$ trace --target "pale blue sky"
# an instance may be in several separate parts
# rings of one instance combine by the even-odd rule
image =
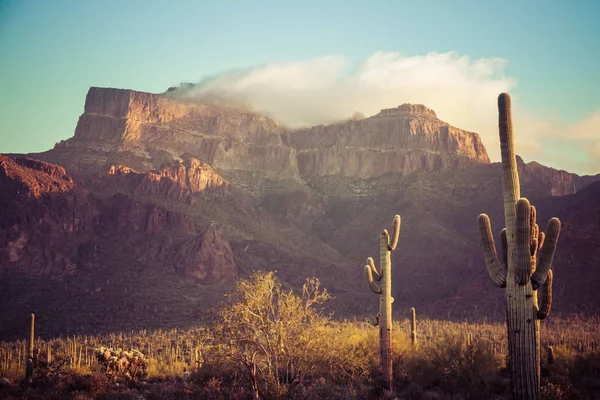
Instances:
[[[337,55],[344,57],[352,68],[379,51],[415,56],[452,51],[472,59],[500,57],[507,60],[503,74],[516,81],[510,92],[527,112],[539,119],[550,118],[556,126],[576,124],[600,110],[600,79],[598,74],[600,62],[600,1],[470,1],[464,0],[426,1],[231,1],[67,0],[45,1],[0,0],[0,152],[36,152],[51,148],[57,141],[71,137],[84,104],[85,94],[90,86],[118,87],[159,93],[183,81],[196,81],[234,69],[273,63],[310,61],[316,58]],[[577,148],[560,157],[574,157],[589,162],[590,155]],[[550,140],[546,153],[555,155],[562,142]],[[548,156],[549,163],[559,168],[577,168]],[[593,133],[587,132],[586,146],[600,144]],[[589,165],[575,172],[594,172]],[[398,99],[398,104],[412,99]]]

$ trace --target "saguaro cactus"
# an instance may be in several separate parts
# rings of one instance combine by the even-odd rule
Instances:
[[[30,328],[28,346],[28,353],[27,357],[33,359],[34,355],[34,350],[35,334],[34,336],[35,328],[35,316],[32,312],[30,322]]]
[[[546,235],[540,233],[536,220],[535,208],[530,205],[528,200],[520,197],[520,190],[512,128],[511,109],[511,101],[508,94],[501,94],[498,99],[499,115],[499,125],[502,163],[502,179],[504,202],[505,228],[501,233],[504,261],[499,260],[494,242],[490,220],[486,214],[481,214],[478,219],[487,269],[492,281],[497,287],[504,288],[507,308],[507,319],[509,354],[509,368],[514,398],[519,400],[540,399],[540,344],[539,321],[547,316],[550,310],[552,275],[550,270],[560,231],[560,221],[553,217],[548,223]],[[537,290],[543,286],[542,305],[538,308]],[[539,251],[539,263],[536,259]]]
[[[35,338],[34,334],[35,324],[35,316],[32,312],[30,323],[30,328],[28,344],[28,350],[26,364],[26,382],[31,383],[33,376],[33,368],[34,348],[34,344]]]
[[[396,248],[400,232],[401,219],[399,215],[395,215],[393,223],[394,224],[393,233],[391,237],[385,228],[380,235],[380,272],[377,271],[373,260],[370,256],[365,267],[365,271],[370,288],[375,293],[380,295],[380,305],[379,312],[372,323],[375,326],[379,325],[380,362],[384,378],[388,384],[388,389],[392,391],[392,354],[391,343],[392,321],[392,305],[393,299],[391,296],[391,252]],[[374,280],[374,276],[376,280],[381,282],[379,286]]]
[[[415,307],[411,308],[411,319],[410,323],[411,337],[411,342],[414,347],[417,347],[418,343],[417,341],[416,324],[416,312]]]

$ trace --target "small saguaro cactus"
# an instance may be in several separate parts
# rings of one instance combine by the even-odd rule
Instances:
[[[410,324],[411,336],[411,343],[415,348],[418,344],[417,340],[416,325],[416,312],[415,307],[411,308],[411,320]]]
[[[33,359],[34,355],[35,331],[35,314],[32,313],[30,317],[30,328],[28,346],[28,358],[29,358]]]
[[[536,222],[536,211],[526,198],[521,198],[512,128],[511,109],[511,102],[508,94],[501,94],[498,99],[499,123],[502,165],[502,182],[504,201],[505,229],[500,233],[503,250],[503,262],[498,258],[489,217],[485,214],[481,214],[478,219],[487,270],[494,285],[505,289],[507,325],[508,331],[509,368],[514,398],[521,400],[540,399],[540,333],[539,324],[550,312],[552,297],[552,276],[551,267],[560,231],[560,222],[556,217],[549,220],[546,234],[541,233]],[[538,288],[542,288],[542,305],[538,308]]]
[[[554,363],[555,359],[554,350],[553,351],[553,346],[548,346],[547,361],[549,365],[552,365]]]
[[[26,362],[26,382],[31,383],[33,376],[33,368],[34,348],[35,334],[34,336],[35,324],[35,316],[32,312],[30,322],[29,340],[28,341],[28,350]]]
[[[392,305],[393,299],[391,295],[391,252],[396,248],[400,232],[401,219],[399,215],[395,215],[393,223],[393,233],[391,237],[386,229],[381,232],[380,237],[380,272],[377,271],[373,260],[370,256],[365,267],[365,271],[370,288],[375,293],[380,295],[380,304],[379,313],[371,323],[376,326],[379,325],[380,362],[383,374],[388,385],[388,389],[392,391],[392,354],[391,343],[392,321]],[[374,280],[374,276],[377,281],[381,282],[379,286]]]

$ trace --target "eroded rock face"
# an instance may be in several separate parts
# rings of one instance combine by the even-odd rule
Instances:
[[[598,177],[581,177],[573,173],[544,166],[536,162],[524,163],[520,157],[517,157],[517,164],[521,181],[521,185],[527,188],[535,189],[538,195],[559,196],[574,194],[581,189],[587,186],[598,179]]]
[[[99,218],[100,231],[125,240],[143,239],[161,233],[176,232],[183,234],[193,234],[197,231],[195,223],[185,215],[173,210],[168,210],[153,203],[135,199],[120,193],[118,193],[101,201],[101,214]]]
[[[177,267],[181,273],[198,281],[204,284],[225,283],[233,283],[237,278],[237,270],[230,244],[223,236],[216,226],[212,226],[200,236],[191,239],[182,245],[179,249],[177,259]]]
[[[112,166],[106,178],[87,184],[104,197],[96,198],[86,189],[77,186],[61,167],[31,159],[13,159],[0,154],[0,268],[12,272],[18,272],[26,275],[59,278],[76,273],[83,259],[101,264],[106,261],[94,256],[106,237],[128,244],[138,261],[148,261],[148,257],[157,257],[182,277],[191,277],[201,283],[231,282],[238,275],[229,243],[217,228],[211,227],[199,236],[202,227],[190,216],[145,200],[148,195],[179,202],[191,201],[193,194],[207,190],[226,190],[229,183],[207,165],[195,159],[171,164],[154,173],[140,173],[126,166]],[[108,190],[112,186],[133,186],[133,194],[140,194],[137,198],[117,191],[113,194]],[[101,249],[103,254],[111,254],[111,249]]]
[[[0,194],[1,198],[11,198],[15,196],[19,196],[39,198],[44,194],[65,192],[73,189],[75,185],[72,179],[66,175],[64,168],[59,166],[28,158],[12,158],[0,155],[0,187],[2,187]]]
[[[108,175],[118,180],[120,184],[135,188],[132,192],[138,195],[160,196],[185,202],[189,204],[193,202],[193,194],[208,190],[225,192],[229,187],[229,182],[222,177],[207,164],[195,159],[190,159],[186,161],[176,161],[169,164],[157,171],[143,173],[123,165],[112,165],[108,170]]]
[[[60,277],[74,273],[76,268],[75,260],[80,245],[92,239],[95,219],[98,212],[93,203],[89,201],[87,192],[77,187],[70,177],[66,176],[62,167],[31,159],[14,159],[0,155],[0,268],[35,276],[45,276]]]
[[[396,108],[383,110],[375,116],[359,121],[350,121],[343,123],[290,132],[286,136],[287,142],[297,150],[298,167],[301,176],[306,177],[337,175],[366,179],[380,176],[390,172],[406,175],[422,169],[429,170],[449,169],[473,163],[489,163],[489,157],[478,135],[455,128],[436,118],[435,112],[421,105],[404,104]]]
[[[396,108],[382,110],[379,114],[367,119],[286,132],[273,120],[255,113],[179,100],[172,97],[126,90],[102,88],[91,88],[86,99],[85,112],[80,118],[73,138],[58,144],[55,149],[44,156],[47,160],[59,162],[76,173],[87,174],[94,170],[93,163],[104,167],[127,160],[127,165],[144,172],[158,168],[161,163],[189,156],[201,160],[220,171],[238,171],[257,172],[267,176],[290,179],[335,175],[347,177],[370,178],[392,172],[406,175],[422,169],[447,169],[471,163],[489,163],[489,159],[478,135],[455,128],[437,119],[435,112],[422,105],[404,104]],[[64,155],[75,149],[79,151],[77,164]]]
[[[171,155],[171,159],[177,159],[189,154],[217,168],[258,171],[268,174],[274,172],[283,176],[297,176],[294,150],[282,144],[279,127],[276,121],[255,113],[190,102],[183,102],[171,97],[128,90],[101,88],[91,88],[87,95],[84,114],[80,118],[73,138],[58,144],[57,150],[73,148],[104,153],[129,151],[150,169],[158,167],[153,161],[157,150]]]

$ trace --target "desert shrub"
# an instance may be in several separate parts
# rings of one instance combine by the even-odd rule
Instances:
[[[541,400],[562,400],[565,398],[565,394],[563,390],[559,385],[551,383],[552,382],[548,382],[541,386],[540,394]]]
[[[560,388],[565,394],[565,398],[598,398],[598,393],[600,393],[600,353],[596,352],[588,352],[586,353],[578,354],[571,358],[565,359],[562,363],[559,359],[556,366],[552,364],[551,375],[548,381],[558,384]],[[559,368],[563,363],[562,371],[554,371],[554,368]],[[563,375],[558,375],[562,372]]]
[[[463,399],[479,399],[503,394],[508,386],[508,381],[499,374],[501,363],[494,355],[490,347],[475,340],[468,346],[459,335],[449,334],[438,341],[427,345],[405,356],[405,360],[400,360],[395,377],[397,385],[397,389],[409,397],[435,398],[440,394],[456,396]]]
[[[95,351],[95,355],[105,374],[110,381],[114,380],[118,376],[122,376],[128,381],[132,382],[140,379],[147,375],[148,361],[142,353],[136,350],[129,351],[124,351],[121,349],[113,349],[101,347]]]
[[[214,327],[215,340],[225,353],[224,361],[229,361],[238,374],[250,385],[252,392],[265,398],[281,398],[300,388],[310,380],[319,360],[317,348],[326,340],[325,326],[329,319],[321,313],[320,308],[330,297],[326,290],[322,289],[318,280],[314,278],[305,280],[300,296],[290,290],[285,290],[277,281],[273,272],[254,272],[248,280],[240,280],[229,297],[229,303],[220,310],[218,323]]]

